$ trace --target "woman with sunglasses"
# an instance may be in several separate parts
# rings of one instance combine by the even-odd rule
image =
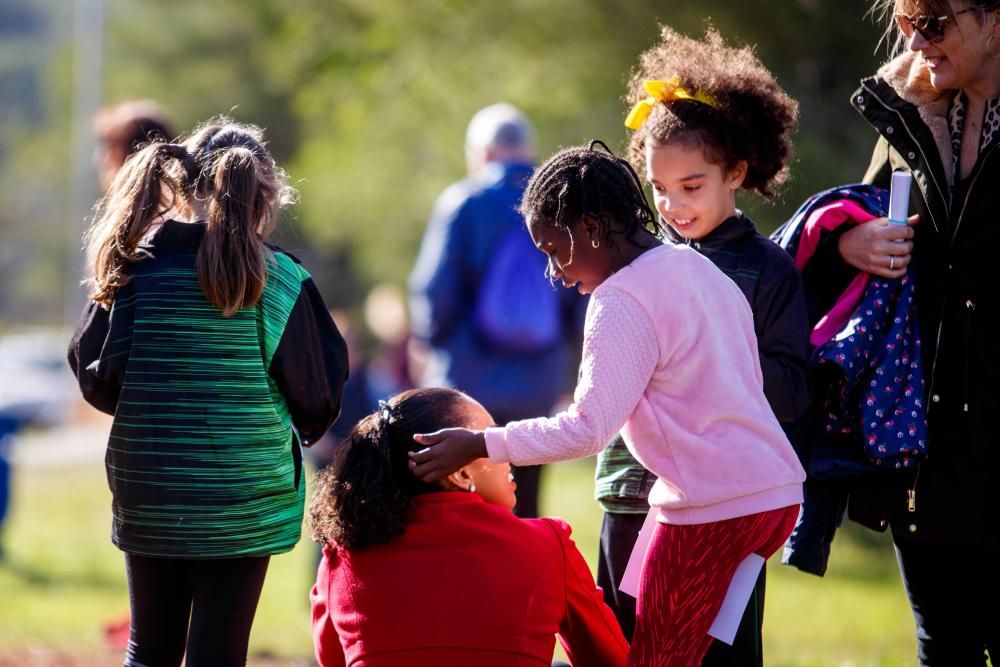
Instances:
[[[891,524],[899,563],[916,624],[921,665],[984,665],[987,650],[994,664],[1000,662],[1000,506],[1000,437],[993,421],[1000,413],[1000,294],[998,287],[1000,236],[1000,0],[876,0],[874,9],[886,19],[886,38],[895,38],[896,51],[903,51],[860,85],[851,102],[880,134],[865,181],[888,188],[892,171],[904,169],[913,175],[910,205],[916,226],[890,225],[885,218],[855,227],[837,240],[841,258],[857,269],[888,278],[903,276],[912,260],[926,380],[930,455],[911,473],[895,475],[884,486],[884,515],[874,518],[876,527]]]

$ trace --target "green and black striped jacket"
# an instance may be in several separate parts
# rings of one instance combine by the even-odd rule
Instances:
[[[198,284],[195,257],[205,231],[204,224],[167,221],[149,242],[150,257],[134,265],[129,282],[119,289],[110,310],[93,303],[86,309],[70,345],[69,359],[87,401],[114,417],[106,455],[107,475],[113,498],[112,542],[127,553],[151,556],[206,559],[272,555],[290,550],[300,538],[305,489],[300,444],[311,444],[331,426],[338,414],[348,366],[346,347],[308,273],[289,255],[273,247],[265,290],[259,302],[225,319],[208,301]]]

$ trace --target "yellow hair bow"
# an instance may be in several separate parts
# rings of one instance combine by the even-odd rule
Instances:
[[[642,84],[649,96],[635,104],[630,111],[625,121],[625,126],[632,130],[638,130],[648,117],[657,102],[668,102],[679,99],[685,99],[700,102],[714,108],[718,109],[718,104],[713,97],[701,90],[696,90],[693,94],[680,86],[680,81],[677,75],[665,81],[655,80],[647,80]]]

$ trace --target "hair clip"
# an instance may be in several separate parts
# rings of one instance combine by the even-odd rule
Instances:
[[[625,125],[628,129],[638,130],[648,117],[657,102],[669,102],[681,99],[699,102],[716,109],[720,108],[716,100],[706,92],[701,90],[696,90],[692,93],[680,86],[680,80],[678,75],[664,81],[652,81],[648,80],[643,83],[644,88],[649,96],[635,104],[626,118]]]
[[[392,413],[392,408],[386,400],[379,400],[378,402],[379,420],[386,426],[392,423],[393,414]]]

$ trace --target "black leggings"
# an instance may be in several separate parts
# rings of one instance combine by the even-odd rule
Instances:
[[[251,628],[270,557],[205,560],[170,559],[125,554],[131,608],[130,639],[124,663],[125,667],[178,667],[186,655],[186,667],[245,665]]]

